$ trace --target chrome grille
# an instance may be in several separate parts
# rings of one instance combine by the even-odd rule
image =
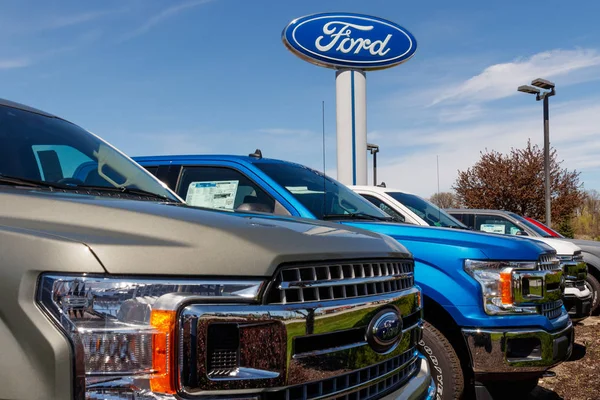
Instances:
[[[540,313],[550,319],[554,319],[560,316],[562,312],[563,301],[561,300],[545,303],[540,305]]]
[[[538,270],[546,271],[551,270],[557,270],[561,269],[561,264],[559,258],[554,255],[541,255],[538,261]]]
[[[403,385],[417,370],[420,366],[420,360],[415,349],[411,349],[395,357],[381,363],[362,369],[327,379],[286,388],[284,390],[267,394],[266,400],[305,400],[325,398],[332,398],[348,400],[371,400],[379,398]]]
[[[362,262],[292,266],[280,270],[276,275],[274,283],[268,297],[268,302],[272,304],[285,304],[353,298],[383,294],[402,291],[414,286],[414,264],[412,260],[390,261],[382,261],[376,260]]]
[[[581,253],[581,251],[577,251],[573,257],[573,261],[578,262],[582,262],[584,261],[583,256]]]

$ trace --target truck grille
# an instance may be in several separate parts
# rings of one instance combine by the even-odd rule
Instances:
[[[279,392],[268,393],[265,399],[270,400],[306,400],[335,397],[336,399],[351,400],[369,400],[379,398],[403,385],[417,370],[420,366],[420,360],[415,349],[411,349],[399,355],[384,362],[362,369],[320,381],[289,387]]]
[[[561,267],[560,260],[554,255],[543,255],[539,257],[538,266],[538,270],[546,271],[553,270],[557,270],[561,269]]]
[[[562,314],[562,310],[563,302],[561,299],[556,301],[549,302],[547,303],[541,304],[540,309],[540,313],[550,319],[554,319],[558,317]]]
[[[343,299],[377,295],[402,291],[414,286],[414,264],[412,260],[392,261],[375,260],[356,263],[318,264],[287,267],[279,271],[276,275],[274,284],[267,298],[269,304],[284,304]]]

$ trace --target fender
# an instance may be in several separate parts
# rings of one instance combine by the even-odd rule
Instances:
[[[470,325],[468,317],[462,313],[463,308],[469,310],[480,305],[481,301],[479,293],[480,290],[475,290],[471,287],[466,287],[459,284],[456,280],[440,269],[421,260],[415,260],[415,279],[418,286],[421,287],[423,294],[442,307],[447,311],[455,322],[459,325]]]
[[[95,256],[86,245],[48,233],[0,225],[0,264],[4,271],[0,285],[0,377],[1,397],[5,399],[26,399],[37,400],[73,398],[73,372],[71,346],[68,339],[34,302],[39,274],[46,271],[56,271],[56,273],[106,273]]]
[[[591,268],[595,269],[595,273],[591,274],[595,276],[600,276],[600,257],[585,250],[582,250],[583,259]]]

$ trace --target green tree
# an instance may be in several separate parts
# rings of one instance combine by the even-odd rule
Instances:
[[[556,230],[561,234],[567,238],[575,238],[575,231],[572,222],[571,218],[564,218],[564,219],[560,221],[558,225]]]
[[[575,211],[575,215],[572,221],[574,231],[576,238],[588,239],[592,239],[596,240],[600,239],[600,194],[595,190],[589,190],[584,193],[584,199],[582,203]]]

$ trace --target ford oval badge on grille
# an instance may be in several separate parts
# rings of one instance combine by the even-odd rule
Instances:
[[[324,13],[306,16],[294,20],[283,30],[282,39],[287,48],[301,58],[316,65],[332,68],[355,68],[363,70],[371,70],[387,68],[403,63],[413,56],[417,47],[415,37],[404,28],[390,21],[373,16],[349,13]]]
[[[402,336],[402,329],[403,327],[402,318],[399,312],[394,309],[384,309],[377,314],[371,321],[368,327],[367,334],[367,338],[369,343],[374,350],[380,352],[384,352],[392,348],[395,344],[399,342]]]

